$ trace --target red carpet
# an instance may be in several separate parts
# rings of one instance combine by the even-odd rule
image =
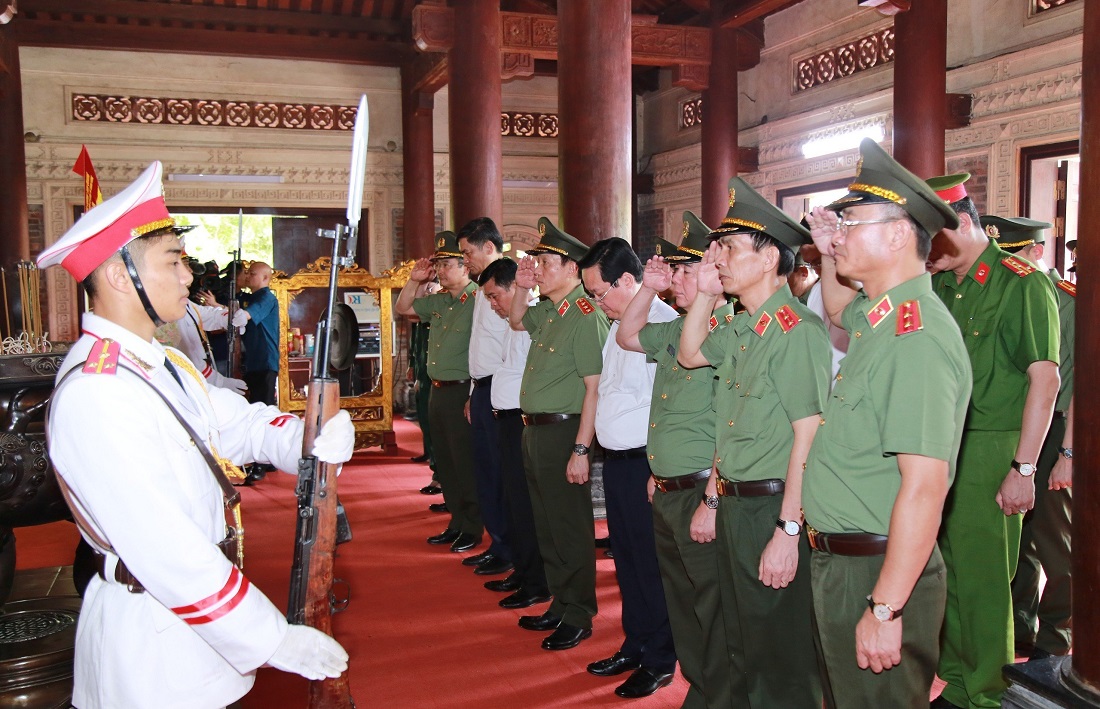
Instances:
[[[351,606],[334,618],[335,635],[351,655],[350,679],[354,697],[360,709],[410,709],[630,707],[637,709],[679,708],[688,687],[682,678],[647,699],[626,701],[615,696],[613,690],[626,676],[599,679],[585,672],[586,663],[612,655],[621,643],[620,604],[612,561],[597,553],[599,614],[595,619],[593,637],[571,651],[547,652],[538,646],[545,635],[519,629],[519,615],[546,610],[546,603],[519,612],[500,609],[495,603],[505,596],[482,588],[484,579],[459,563],[462,556],[425,544],[424,539],[445,529],[446,516],[428,512],[427,505],[441,499],[416,492],[430,478],[427,465],[409,463],[410,456],[421,453],[419,433],[412,423],[395,420],[399,449],[392,457],[375,450],[357,457],[340,478],[340,495],[352,524],[353,541],[340,547],[336,575],[351,582]],[[243,491],[246,532],[246,573],[279,607],[285,608],[294,532],[294,477],[270,473],[264,481]],[[17,530],[20,569],[70,564],[77,536],[73,524],[61,523]],[[246,709],[304,706],[306,680],[263,668],[252,692],[241,702]]]

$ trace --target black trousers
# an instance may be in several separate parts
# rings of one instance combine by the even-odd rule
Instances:
[[[248,401],[252,403],[262,403],[270,405],[276,405],[276,385],[279,372],[271,370],[261,370],[253,372],[248,372],[243,375],[243,379],[248,387],[247,396]]]
[[[491,376],[487,382],[474,388],[470,396],[470,412],[472,435],[473,467],[478,503],[484,528],[491,540],[488,552],[505,561],[512,561],[509,540],[501,475],[501,453],[498,438],[498,427],[492,413],[491,396]]]
[[[521,590],[533,595],[548,595],[549,591],[542,557],[539,548],[530,493],[523,464],[522,439],[524,426],[520,415],[512,415],[497,420],[500,448],[501,478],[512,559],[517,576],[521,581]]]

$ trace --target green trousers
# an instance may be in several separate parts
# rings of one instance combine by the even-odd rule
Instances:
[[[1072,641],[1071,618],[1071,489],[1052,491],[1048,489],[1050,474],[1060,456],[1059,451],[1066,428],[1066,419],[1060,418],[1053,420],[1039,459],[1035,476],[1036,498],[1035,508],[1024,517],[1018,566],[1012,585],[1016,646],[1029,645],[1054,655],[1064,655],[1070,650]],[[1040,599],[1039,589],[1040,569],[1046,574],[1046,583]]]
[[[554,597],[548,612],[562,617],[564,623],[579,628],[592,628],[592,619],[596,613],[594,523],[590,482],[581,485],[567,482],[566,467],[572,453],[579,424],[578,417],[557,423],[525,427],[522,440],[524,464],[531,499],[538,542],[550,591]]]
[[[799,540],[799,560],[794,580],[784,589],[773,589],[759,581],[759,563],[765,548],[775,532],[783,495],[744,498],[721,496],[716,525],[722,610],[727,637],[727,655],[730,659],[732,701],[734,706],[755,709],[820,709],[823,699],[819,670],[813,646],[812,607],[809,564],[810,550],[804,532]]]
[[[999,707],[1006,684],[1002,676],[1002,667],[1014,661],[1014,651],[1011,584],[1019,554],[1022,514],[1006,516],[996,503],[995,497],[1012,464],[1020,432],[966,431],[963,435],[955,480],[947,499],[939,541],[947,572],[947,597],[938,674],[947,683],[942,696],[955,705],[971,709]]]
[[[424,453],[427,457],[431,470],[435,471],[435,459],[429,420],[429,402],[432,388],[430,378],[425,377],[417,382],[416,402],[417,408],[417,421],[422,433]]]
[[[721,614],[717,545],[713,543],[697,543],[690,538],[690,526],[693,515],[700,505],[703,487],[669,492],[655,491],[652,504],[656,547],[674,643],[682,674],[690,685],[682,709],[730,709],[730,670],[725,658],[726,648],[725,630]]]
[[[935,548],[903,609],[901,662],[890,669],[877,674],[868,669],[860,669],[856,660],[855,629],[868,607],[866,596],[872,591],[882,568],[884,556],[853,557],[812,551],[811,568],[814,612],[817,632],[817,642],[826,670],[826,705],[832,709],[927,709],[939,652],[939,637],[945,602],[945,566],[939,550]]]
[[[476,494],[471,443],[471,427],[464,414],[464,406],[468,396],[468,385],[453,385],[441,387],[432,387],[429,404],[430,425],[433,435],[436,464],[436,478],[442,487],[444,500],[451,514],[449,529],[481,537],[483,530]]]

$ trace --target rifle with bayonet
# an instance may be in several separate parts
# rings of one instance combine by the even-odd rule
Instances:
[[[243,209],[239,209],[238,219],[238,245],[236,250],[231,253],[229,294],[228,299],[228,315],[226,335],[227,341],[227,356],[225,376],[231,378],[240,378],[240,335],[233,323],[236,312],[240,308],[238,300],[238,270],[242,253],[243,237]]]
[[[365,173],[367,138],[367,99],[362,95],[355,124],[346,226],[340,223],[334,230],[319,230],[317,235],[333,239],[327,309],[317,328],[311,376],[307,389],[303,454],[299,462],[297,487],[298,509],[295,550],[291,575],[287,620],[293,624],[305,624],[332,636],[332,614],[346,608],[348,596],[338,600],[333,592],[335,551],[337,531],[337,474],[340,466],[320,462],[312,454],[314,440],[325,423],[339,411],[339,383],[331,374],[329,359],[338,293],[338,275],[340,267],[354,266]],[[338,678],[310,681],[308,706],[312,709],[349,709],[355,706],[351,695],[347,672]],[[341,243],[346,244],[345,255],[341,255]]]

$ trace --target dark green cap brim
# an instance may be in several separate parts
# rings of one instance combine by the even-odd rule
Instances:
[[[588,253],[588,247],[579,240],[557,228],[547,217],[541,217],[538,222],[540,241],[535,247],[525,252],[530,255],[537,255],[545,253],[554,253],[579,263]]]
[[[801,246],[812,242],[809,230],[802,226],[788,215],[764,198],[740,178],[734,177],[728,182],[730,207],[721,224],[713,230],[709,236],[713,240],[727,234],[761,232],[795,251]]]
[[[435,240],[436,250],[429,260],[440,260],[448,258],[454,258],[463,259],[464,257],[459,248],[457,242],[457,237],[453,231],[444,231],[438,233]]]
[[[1002,249],[1013,251],[1025,248],[1036,243],[1045,244],[1044,230],[1052,228],[1053,224],[1022,217],[1005,218],[993,215],[980,216],[980,223],[987,236],[995,240]]]

